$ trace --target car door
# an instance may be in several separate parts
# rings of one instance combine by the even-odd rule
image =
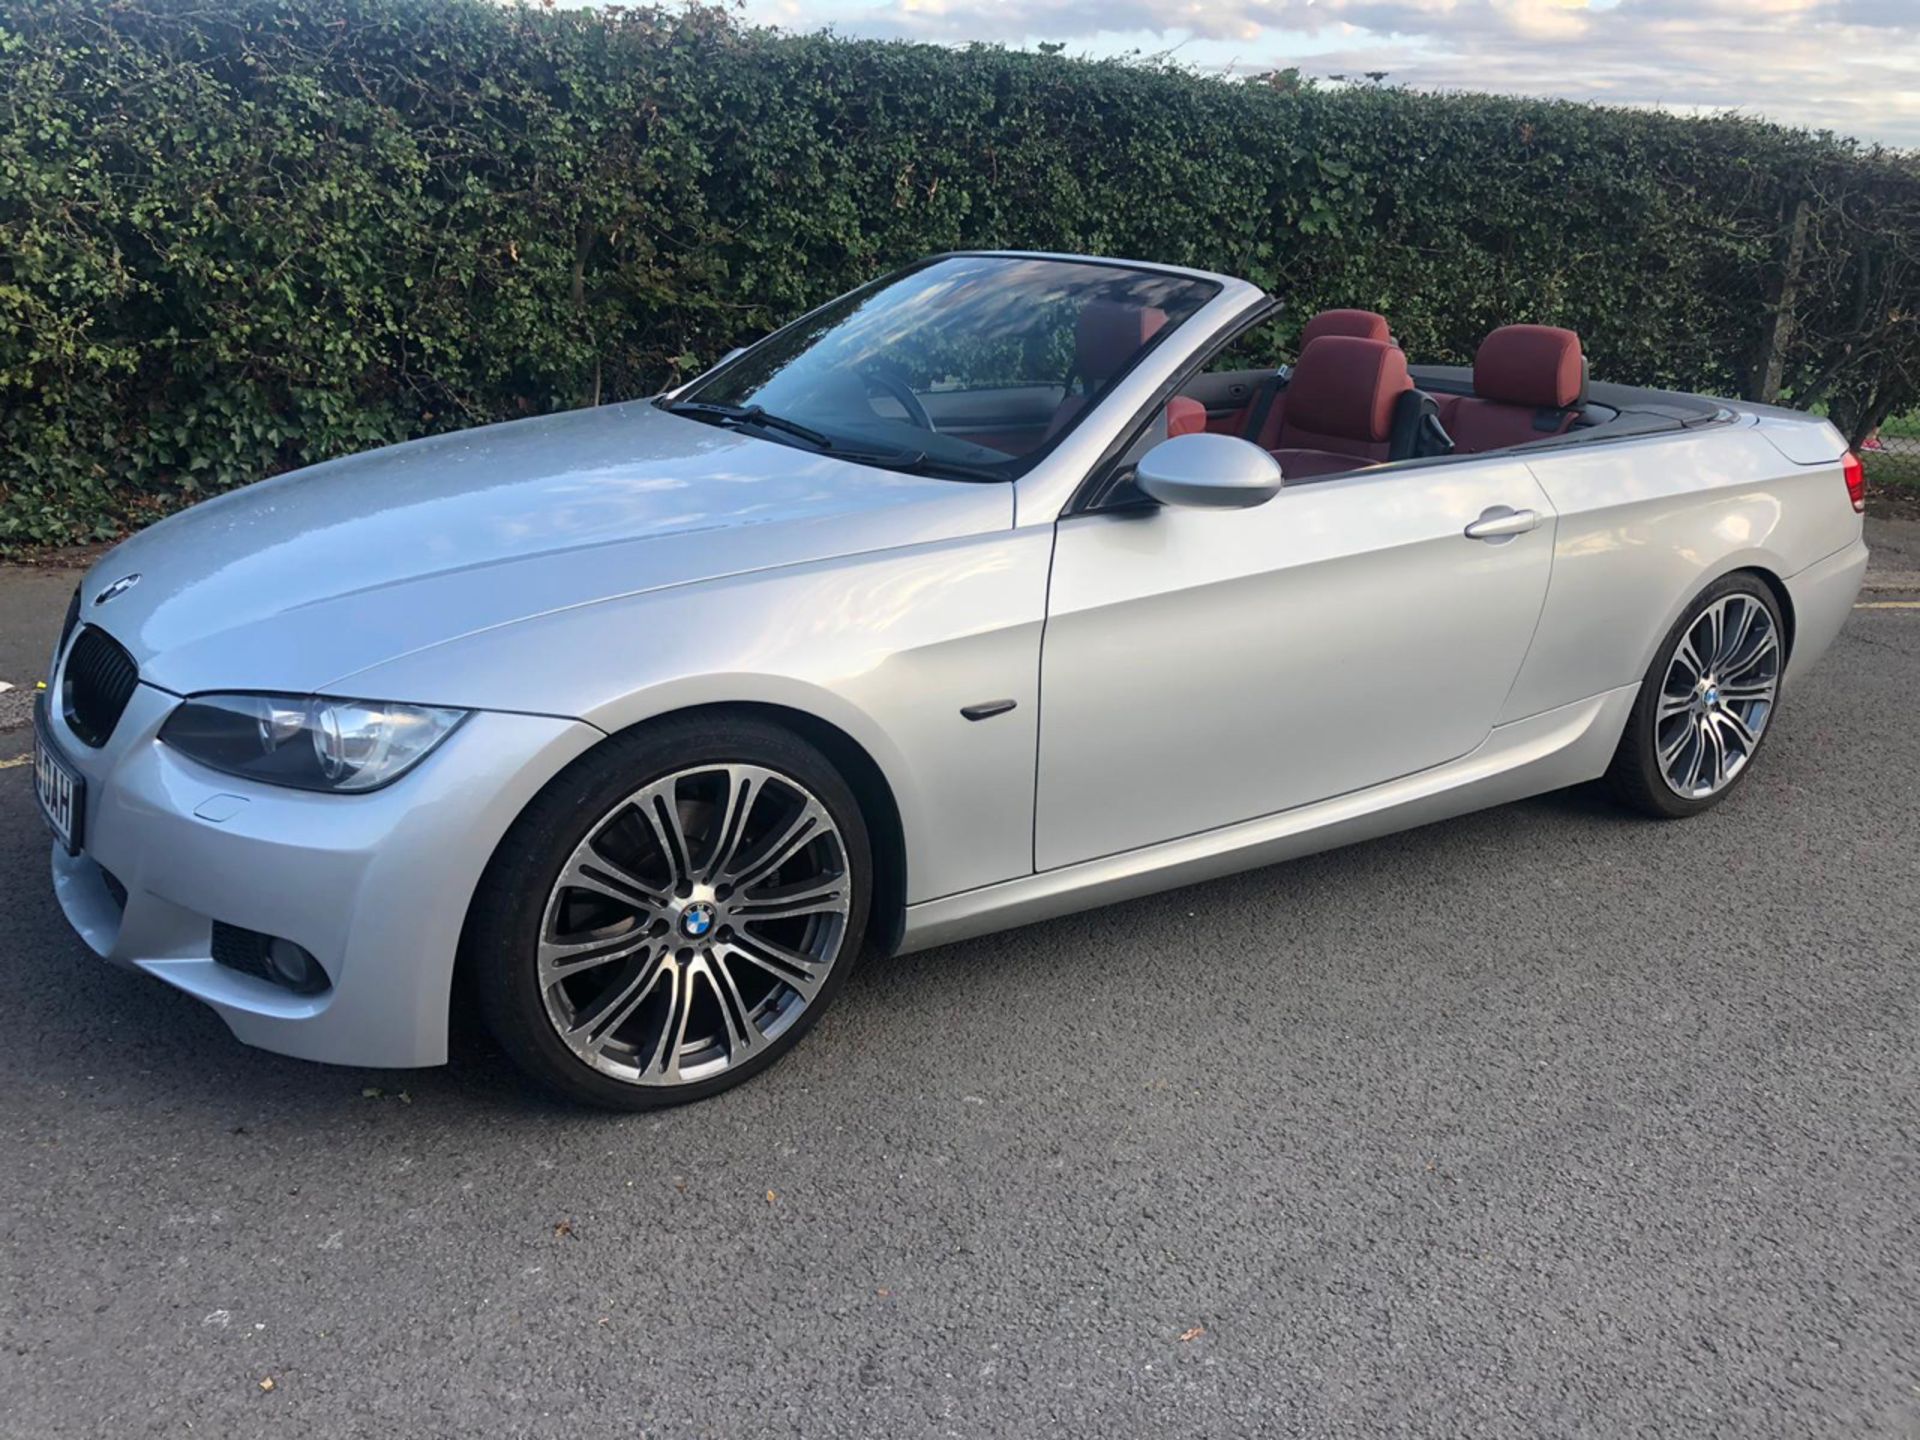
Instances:
[[[1460,757],[1486,739],[1524,657],[1545,597],[1553,545],[1551,504],[1524,464],[1510,458],[1488,458],[1364,473],[1299,485],[1252,509],[1146,508],[1071,516],[1058,523],[1043,648],[1035,849],[1042,870],[1160,842],[1357,790]],[[1468,527],[1508,531],[1527,523],[1477,524],[1510,512],[1532,512],[1539,524],[1521,533],[1469,538]]]

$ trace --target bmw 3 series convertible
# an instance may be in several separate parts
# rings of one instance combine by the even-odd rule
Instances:
[[[1468,368],[1409,363],[1384,315],[1335,309],[1300,325],[1252,283],[1186,268],[1074,256],[971,252],[930,258],[825,304],[666,395],[428,438],[279,475],[162,521],[108,552],[75,594],[36,720],[36,782],[60,905],[87,946],[211,1005],[243,1043],[358,1067],[442,1063],[453,1004],[470,995],[506,1053],[533,1078],[577,1101],[634,1109],[710,1096],[771,1065],[821,1016],[859,959],[937,945],[1595,780],[1650,818],[1696,817],[1737,791],[1850,610],[1866,566],[1861,467],[1826,421],[1784,410],[1590,380],[1577,333],[1534,323],[1493,329]]]

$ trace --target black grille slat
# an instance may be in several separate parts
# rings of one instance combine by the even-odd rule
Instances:
[[[268,964],[268,952],[272,938],[256,931],[217,921],[211,927],[211,955],[216,963],[263,980],[274,979]]]
[[[80,630],[66,658],[63,679],[63,712],[69,728],[84,743],[96,749],[107,743],[138,683],[138,667],[123,647],[103,630],[88,625]]]

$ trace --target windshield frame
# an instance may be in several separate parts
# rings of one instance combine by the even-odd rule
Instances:
[[[816,305],[681,386],[653,398],[652,404],[672,414],[677,404],[714,404],[707,397],[740,367],[751,363],[756,355],[837,305],[851,304],[935,266],[956,260],[977,259],[1004,261],[1009,265],[1037,261],[1084,269],[1104,269],[1164,279],[1191,287],[1195,304],[1180,317],[1172,317],[1094,390],[1087,394],[1085,404],[1056,432],[1027,452],[977,466],[921,456],[917,462],[905,453],[900,464],[882,462],[871,443],[849,438],[844,448],[847,463],[980,483],[1013,483],[1038,469],[1089,420],[1140,366],[1217,302],[1232,282],[1229,278],[1173,266],[1063,253],[992,250],[957,250],[930,255],[886,273]],[[815,454],[836,456],[835,448],[818,448],[795,434],[784,416],[777,428],[741,421],[741,433]],[[807,416],[807,423],[818,429],[817,417]]]

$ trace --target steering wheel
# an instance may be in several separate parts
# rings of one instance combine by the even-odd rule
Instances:
[[[910,423],[923,430],[937,433],[937,427],[921,400],[903,380],[877,368],[870,368],[860,371],[860,377],[870,390],[883,391],[902,406]]]

